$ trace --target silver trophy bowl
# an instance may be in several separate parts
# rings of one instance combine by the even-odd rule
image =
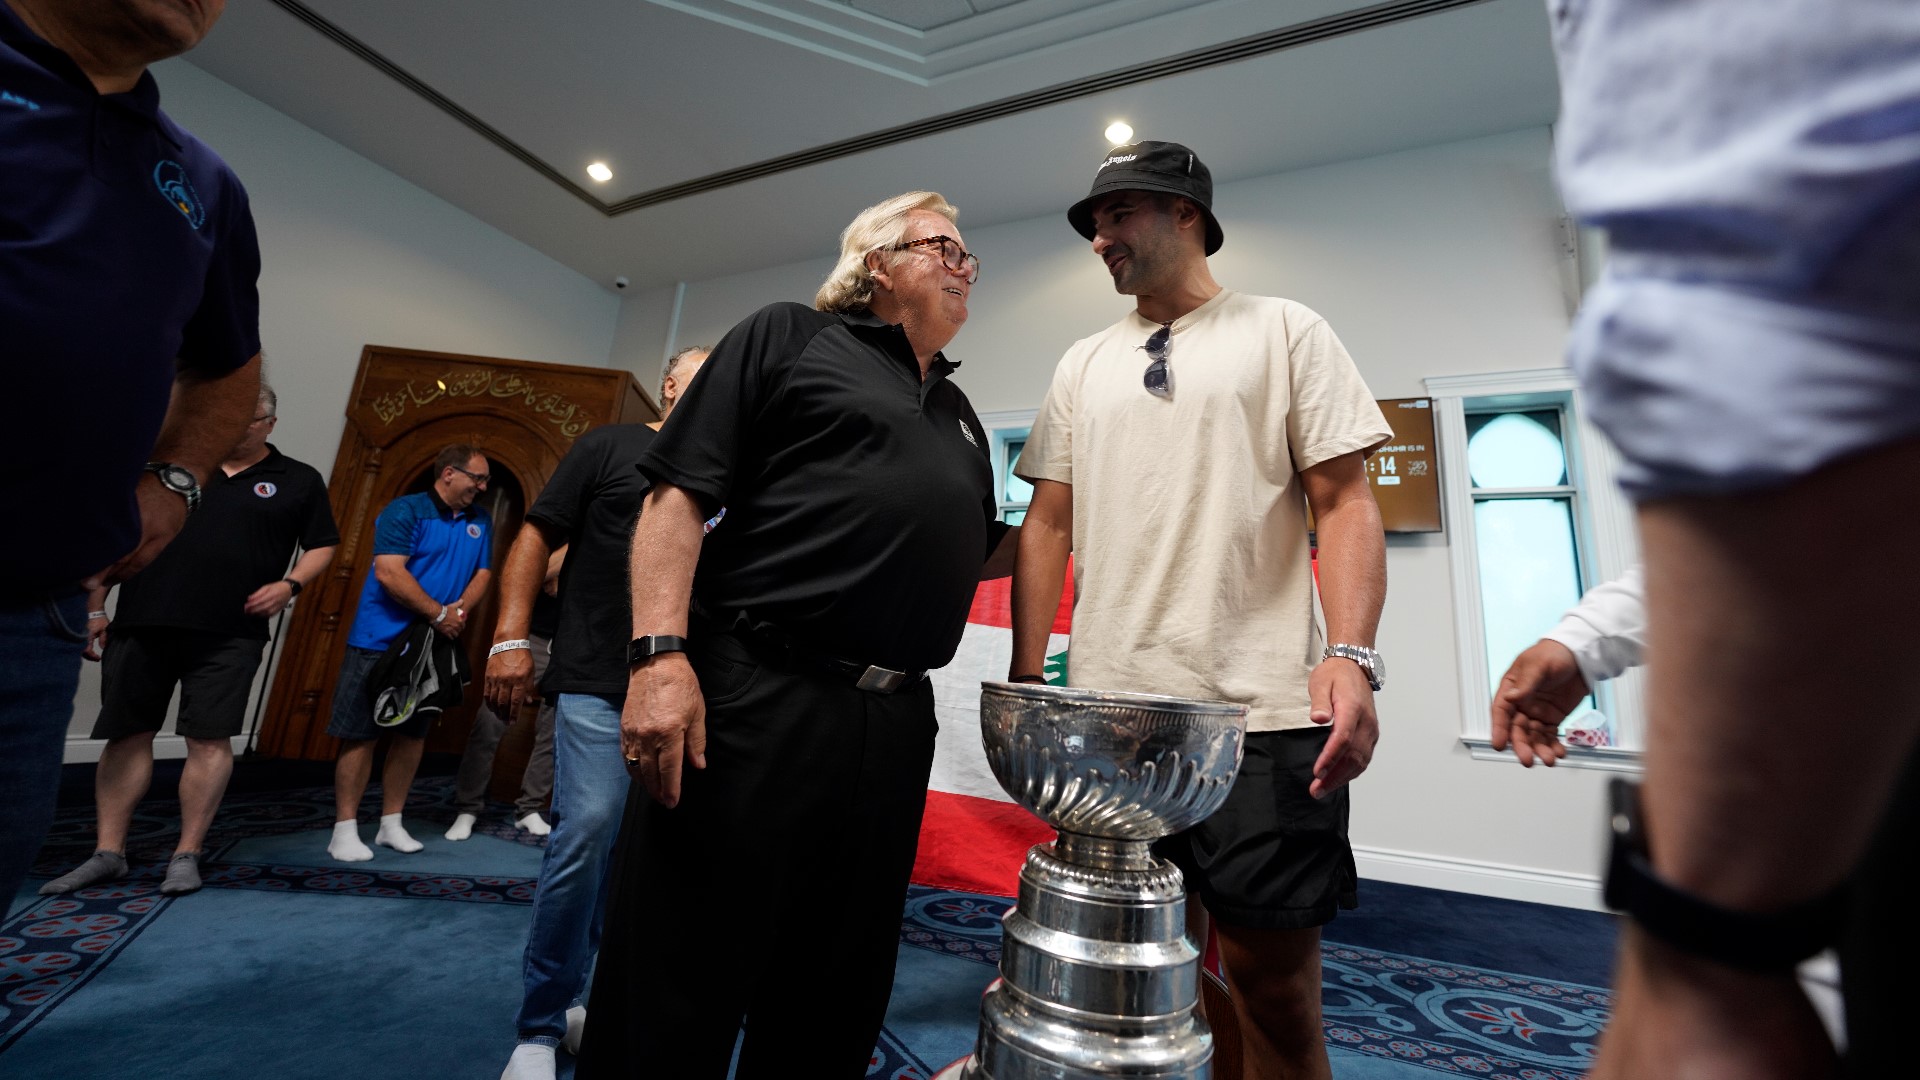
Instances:
[[[1150,841],[1192,826],[1215,812],[1228,794],[1240,761],[1248,706],[1224,702],[1018,683],[983,682],[981,704],[982,737],[988,762],[997,779],[1013,798],[1059,831],[1108,840]]]
[[[1032,848],[1021,873],[1019,899],[1004,919],[1001,974],[984,998],[975,1054],[940,1074],[970,1080],[1206,1080],[1211,1076],[1212,1036],[1193,1008],[1198,998],[1200,951],[1185,935],[1185,888],[1178,868],[1151,855],[1150,841],[1190,827],[1217,810],[1230,790],[1242,756],[1247,707],[1233,703],[992,681],[982,685],[982,734],[989,765],[1007,793],[1060,832],[1055,842]]]

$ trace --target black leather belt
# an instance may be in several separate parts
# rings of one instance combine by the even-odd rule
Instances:
[[[886,695],[911,687],[927,677],[927,671],[901,671],[839,658],[798,645],[784,631],[764,623],[756,623],[745,612],[728,619],[714,618],[696,609],[693,613],[697,622],[710,631],[714,629],[737,636],[764,660],[778,667],[816,671],[848,681],[862,691]]]

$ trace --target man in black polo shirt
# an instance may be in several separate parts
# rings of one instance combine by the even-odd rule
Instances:
[[[631,623],[627,583],[630,537],[649,482],[634,466],[653,442],[660,424],[608,424],[579,437],[529,510],[501,571],[500,610],[486,675],[486,694],[494,708],[511,712],[538,681],[541,693],[555,707],[553,829],[545,847],[522,969],[523,999],[516,1021],[518,1042],[502,1080],[554,1080],[557,1049],[585,1015],[578,1007],[601,936],[609,859],[629,785],[620,749],[620,724],[628,674],[624,656]],[[537,632],[529,633],[528,610],[549,551],[566,550],[560,585],[560,613],[545,674],[539,672]],[[668,417],[709,354],[705,347],[689,347],[669,358],[660,396],[663,417]]]
[[[916,846],[937,727],[926,671],[952,659],[989,552],[1007,556],[982,426],[940,351],[962,327],[979,262],[965,251],[951,207],[936,193],[914,191],[864,210],[842,235],[841,259],[811,308],[781,303],[760,310],[728,333],[638,468],[654,483],[633,539],[631,670],[621,725],[628,770],[645,784],[629,797],[579,1076],[724,1077],[744,1017],[738,1076],[864,1077],[890,995],[904,898]],[[768,911],[804,911],[810,946],[797,951]],[[702,544],[703,522],[724,506],[727,517]]]
[[[201,508],[151,566],[121,587],[117,613],[110,625],[104,607],[108,589],[103,586],[90,594],[89,657],[102,660],[102,706],[91,737],[108,740],[96,769],[97,851],[78,868],[40,888],[43,895],[59,894],[125,875],[130,818],[152,779],[152,742],[165,719],[176,685],[182,689],[176,729],[187,742],[188,756],[179,784],[183,828],[160,891],[177,896],[200,888],[200,850],[232,770],[232,740],[242,729],[250,691],[268,636],[268,619],[289,606],[301,588],[323,573],[339,540],[324,481],[314,468],[282,454],[267,441],[276,423],[276,395],[263,384],[257,413],[243,440],[206,486]],[[305,550],[290,572],[287,568],[296,546]],[[104,639],[104,656],[92,649]]]
[[[245,431],[258,390],[258,247],[244,189],[220,157],[164,116],[147,65],[197,45],[223,10],[220,0],[194,5],[118,0],[0,0],[0,343],[9,382],[0,400],[0,425],[10,448],[7,500],[33,522],[0,534],[0,739],[0,907],[11,901],[51,821],[55,788],[85,640],[86,584],[120,582],[146,564],[178,532],[206,483]]]

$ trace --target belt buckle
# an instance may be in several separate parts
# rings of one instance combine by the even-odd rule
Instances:
[[[854,684],[860,690],[885,694],[890,694],[898,690],[907,680],[908,673],[869,665]]]

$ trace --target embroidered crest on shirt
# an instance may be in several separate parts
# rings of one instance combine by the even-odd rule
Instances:
[[[964,420],[960,420],[959,424],[963,434],[969,443],[977,447],[978,444],[974,434]]]
[[[481,535],[481,527],[476,523],[471,523],[466,526],[466,531],[470,538],[478,539]]]
[[[205,208],[182,165],[172,160],[161,160],[154,170],[154,180],[160,192],[185,217],[192,228],[199,229],[206,219]]]
[[[264,499],[274,496],[277,492],[277,486],[270,482],[262,481],[253,486],[253,492],[259,497]]]

